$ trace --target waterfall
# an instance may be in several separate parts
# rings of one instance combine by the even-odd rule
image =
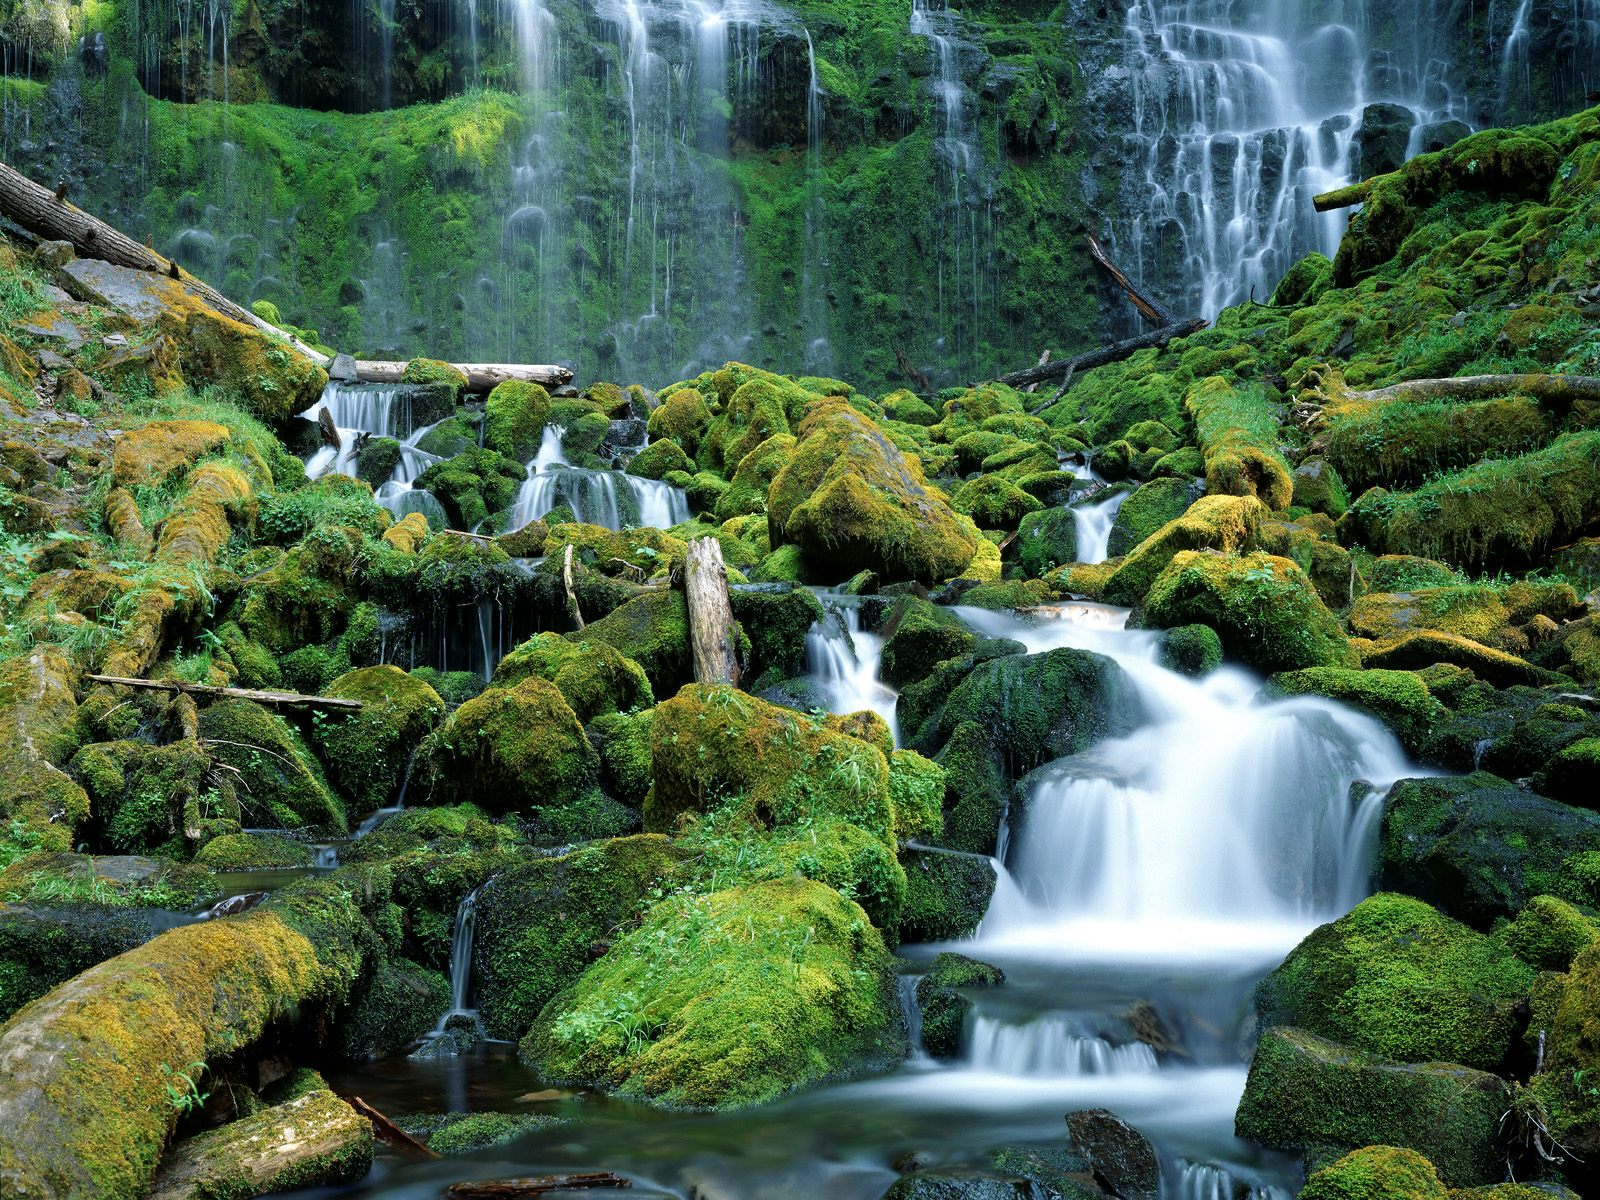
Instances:
[[[1131,493],[1123,491],[1102,500],[1079,505],[1074,510],[1077,562],[1088,564],[1104,563],[1108,556],[1108,547],[1111,530],[1118,512]]]
[[[1019,829],[1013,830],[1008,866],[1016,888],[998,892],[980,931],[980,943],[1059,955],[1068,947],[1093,955],[1126,956],[1263,953],[1290,946],[1312,924],[1344,912],[1365,894],[1374,808],[1351,802],[1351,796],[1376,794],[1409,769],[1393,736],[1371,718],[1317,697],[1257,702],[1258,680],[1228,667],[1197,681],[1157,666],[1160,633],[1123,630],[1124,611],[1085,604],[1063,608],[1058,618],[1025,625],[1013,617],[972,609],[958,609],[964,620],[987,635],[1016,637],[1034,651],[1066,645],[1105,654],[1117,663],[1147,717],[1138,731],[1048,765],[1024,781]]]
[[[1374,104],[1387,119],[1406,112],[1413,135],[1428,123],[1467,118],[1468,112],[1449,84],[1448,55],[1439,51],[1448,28],[1427,0],[1394,11],[1393,52],[1376,49],[1367,32],[1388,9],[1367,13],[1374,0],[1352,0],[1333,9],[1348,21],[1327,21],[1323,9],[1275,0],[1186,0],[1180,3],[1139,0],[1128,7],[1124,36],[1132,84],[1133,138],[1143,162],[1131,182],[1135,202],[1130,219],[1115,230],[1126,265],[1165,296],[1176,311],[1209,317],[1252,296],[1264,301],[1292,262],[1313,249],[1332,255],[1345,226],[1345,213],[1315,214],[1310,198],[1351,180],[1363,120]]]
[[[389,479],[375,489],[375,501],[398,519],[412,511],[422,512],[435,527],[446,524],[444,507],[431,492],[412,486],[419,475],[440,458],[420,449],[420,441],[435,425],[415,425],[412,402],[417,386],[328,383],[318,403],[303,416],[314,423],[326,412],[339,434],[339,447],[322,446],[306,460],[306,475],[314,480],[333,473],[355,476],[358,440],[364,435],[400,440],[400,455]]]
[[[823,190],[824,174],[821,155],[822,121],[822,92],[818,74],[815,51],[810,32],[805,30],[808,76],[806,99],[806,202],[804,220],[804,257],[801,284],[800,308],[807,346],[804,364],[806,372],[830,377],[836,369],[829,333],[829,305],[827,295],[829,268],[826,225],[826,203]]]
[[[1176,1177],[1165,1180],[1162,1195],[1173,1200],[1288,1200],[1290,1193],[1281,1188],[1254,1182],[1218,1165],[1180,1161],[1177,1166]]]
[[[685,491],[663,482],[641,478],[614,470],[576,468],[567,461],[562,444],[565,430],[550,424],[544,431],[537,456],[527,465],[527,476],[517,495],[510,528],[520,528],[561,504],[570,505],[579,521],[617,530],[641,525],[666,529],[688,520],[691,514]]]
[[[478,890],[474,889],[463,898],[458,905],[453,922],[448,976],[451,988],[451,1002],[449,1010],[440,1018],[434,1031],[435,1036],[442,1034],[451,1018],[458,1017],[477,1018],[476,1010],[471,1007],[471,984]]]
[[[825,615],[809,629],[805,639],[807,673],[825,699],[828,711],[841,714],[872,710],[886,721],[898,744],[896,713],[897,693],[878,679],[884,638],[864,630],[859,607],[852,602],[855,598],[820,593]]]
[[[1155,1071],[1159,1067],[1153,1050],[1140,1041],[1118,1046],[1086,1030],[1079,1021],[1066,1014],[1051,1014],[1019,1024],[980,1014],[973,1022],[968,1060],[974,1068],[1014,1076],[1066,1076],[1123,1074]]]

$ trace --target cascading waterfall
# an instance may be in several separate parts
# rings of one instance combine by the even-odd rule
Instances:
[[[878,678],[884,638],[865,630],[856,598],[820,592],[818,597],[824,607],[824,615],[808,632],[805,639],[807,673],[825,700],[829,712],[843,714],[870,710],[885,719],[898,744],[896,712],[897,693]]]
[[[451,988],[450,1008],[440,1017],[430,1037],[437,1038],[445,1033],[448,1025],[455,1018],[465,1018],[476,1023],[478,1012],[471,1006],[472,992],[472,969],[478,890],[474,889],[459,902],[453,921],[448,976]]]
[[[1104,499],[1090,501],[1074,508],[1077,561],[1088,564],[1103,563],[1108,556],[1108,545],[1112,527],[1119,511],[1131,493],[1123,491]]]
[[[1123,1074],[1156,1071],[1159,1065],[1153,1049],[1138,1041],[1118,1046],[1088,1030],[1069,1014],[1051,1014],[1024,1022],[1009,1022],[994,1016],[979,1015],[972,1024],[968,1061],[974,1069],[1012,1076],[1066,1076]]]
[[[545,428],[537,456],[527,467],[527,477],[517,494],[510,528],[517,529],[564,503],[572,508],[578,520],[616,530],[640,525],[666,529],[690,519],[689,503],[682,488],[613,470],[577,468],[566,459],[562,443],[565,430],[553,424]]]
[[[808,76],[806,99],[806,202],[804,222],[804,257],[801,283],[800,310],[806,341],[805,370],[813,375],[831,376],[836,369],[829,333],[829,304],[827,296],[829,269],[826,223],[826,203],[823,191],[824,175],[821,149],[823,115],[822,96],[815,51],[810,32],[805,30]]]
[[[1179,312],[1210,316],[1253,295],[1264,301],[1290,264],[1312,249],[1333,255],[1347,214],[1315,214],[1311,196],[1348,182],[1357,166],[1358,134],[1369,105],[1382,105],[1384,114],[1408,113],[1413,143],[1424,125],[1468,118],[1464,101],[1449,85],[1448,55],[1435,52],[1446,28],[1429,0],[1394,10],[1393,51],[1378,51],[1366,35],[1380,14],[1369,0],[1351,0],[1333,9],[1345,19],[1329,21],[1324,10],[1282,0],[1186,0],[1180,3],[1139,0],[1128,8],[1124,35],[1132,85],[1133,135],[1144,162],[1132,182],[1133,212],[1117,230],[1119,254]]]
[[[398,518],[414,511],[422,512],[433,525],[444,524],[444,508],[432,492],[414,487],[414,481],[438,457],[420,449],[419,442],[433,426],[414,424],[412,407],[415,385],[341,384],[330,381],[317,405],[303,415],[314,422],[326,411],[339,434],[339,447],[324,445],[312,454],[305,465],[308,477],[315,479],[334,473],[354,475],[359,441],[363,435],[399,439],[400,456],[390,478],[375,490],[375,500]]]

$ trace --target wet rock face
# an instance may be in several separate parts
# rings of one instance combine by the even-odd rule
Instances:
[[[1156,1200],[1160,1190],[1160,1166],[1154,1147],[1145,1136],[1107,1109],[1078,1110],[1067,1115],[1066,1121],[1075,1146],[1088,1157],[1095,1179],[1121,1200]]]
[[[977,1170],[956,1168],[923,1171],[900,1178],[884,1195],[883,1200],[1031,1200],[1039,1194],[1031,1180]]]

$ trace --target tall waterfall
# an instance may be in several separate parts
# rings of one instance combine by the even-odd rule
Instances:
[[[1292,0],[1188,0],[1178,3],[1139,0],[1129,5],[1124,32],[1132,91],[1132,136],[1140,161],[1129,187],[1139,202],[1116,230],[1120,253],[1181,312],[1210,316],[1251,296],[1264,302],[1289,265],[1312,249],[1332,255],[1345,225],[1345,213],[1315,214],[1311,197],[1349,181],[1358,171],[1363,128],[1404,122],[1402,150],[1419,149],[1426,126],[1471,118],[1465,98],[1453,87],[1449,50],[1441,43],[1451,30],[1432,0],[1390,6],[1386,0],[1348,0],[1314,8]],[[1388,24],[1383,49],[1377,49],[1370,31],[1382,19]]]

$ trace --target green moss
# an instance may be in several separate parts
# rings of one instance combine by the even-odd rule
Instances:
[[[1180,626],[1168,630],[1163,638],[1160,653],[1160,662],[1169,669],[1193,676],[1205,675],[1218,668],[1223,662],[1223,649],[1220,637],[1210,626],[1198,624]]]
[[[195,855],[195,863],[219,871],[244,871],[309,867],[313,861],[310,849],[304,844],[268,834],[239,833],[221,836],[208,841]]]
[[[1414,1151],[1388,1146],[1370,1146],[1353,1151],[1335,1162],[1312,1173],[1300,1195],[1303,1200],[1447,1200],[1449,1194],[1432,1163]]]
[[[356,987],[351,1003],[338,1020],[336,1045],[339,1056],[352,1061],[372,1061],[400,1053],[432,1029],[451,1004],[451,987],[444,974],[408,961],[384,956],[374,966],[369,977]]]
[[[725,521],[739,516],[766,513],[768,496],[772,483],[792,460],[797,441],[789,433],[780,433],[758,444],[738,461],[727,490],[717,499],[715,509],[718,519]]]
[[[208,705],[201,713],[199,727],[201,742],[213,759],[234,769],[242,785],[239,803],[250,824],[291,828],[310,827],[324,832],[343,833],[348,827],[344,806],[330,791],[320,766],[297,731],[282,718],[249,700],[225,700]]]
[[[664,397],[659,405],[651,414],[648,421],[648,433],[651,440],[665,439],[673,442],[689,456],[694,457],[712,415],[703,395],[693,388],[682,388]]]
[[[525,678],[536,677],[554,684],[583,725],[604,714],[650,708],[655,700],[643,669],[604,641],[569,641],[558,634],[544,633],[527,640],[505,657],[496,668],[492,685],[496,687],[512,687]]]
[[[951,503],[955,511],[970,516],[979,527],[1010,530],[1015,528],[1024,517],[1043,508],[1039,501],[1009,481],[996,475],[984,475],[965,484],[957,491]]]
[[[1163,478],[1153,480],[1136,488],[1118,510],[1108,540],[1108,553],[1114,557],[1126,554],[1155,534],[1170,522],[1181,519],[1199,496],[1199,485],[1185,479]]]
[[[486,400],[484,420],[483,445],[517,461],[529,461],[537,453],[551,404],[548,392],[538,384],[520,381],[508,381],[495,386]]]
[[[427,1138],[428,1149],[444,1155],[470,1153],[511,1143],[536,1131],[559,1125],[562,1119],[549,1114],[515,1114],[487,1112],[452,1116]]]
[[[893,687],[903,687],[926,676],[938,662],[965,654],[978,638],[952,612],[914,596],[898,597],[882,626],[885,636],[880,669],[881,678]]]
[[[758,691],[771,684],[804,673],[806,663],[806,638],[813,625],[824,617],[822,606],[815,596],[802,588],[782,592],[758,591],[734,591],[730,597],[733,614],[750,647],[742,681],[749,690]]]
[[[1120,563],[1105,569],[1109,572],[1102,588],[1106,602],[1131,605],[1140,603],[1155,580],[1180,552],[1204,549],[1232,552],[1246,550],[1268,511],[1261,502],[1252,497],[1205,496],[1194,502],[1182,516],[1166,523],[1132,549]]]
[[[1600,1145],[1600,1096],[1595,1095],[1594,1080],[1600,1073],[1600,953],[1600,946],[1592,944],[1581,951],[1564,974],[1544,977],[1533,995],[1528,1029],[1529,1049],[1536,1049],[1541,1034],[1544,1038],[1544,1070],[1531,1081],[1531,1091],[1543,1107],[1550,1132],[1573,1154],[1588,1159]]]
[[[1319,667],[1275,675],[1267,686],[1270,693],[1284,696],[1319,695],[1363,710],[1389,726],[1406,746],[1414,751],[1423,746],[1444,714],[1444,707],[1431,694],[1421,679],[1414,672],[1373,670],[1361,671],[1335,667]]]
[[[1503,1177],[1504,1159],[1500,1144],[1500,1121],[1510,1102],[1509,1088],[1493,1075],[1452,1064],[1405,1065],[1331,1042],[1299,1029],[1280,1027],[1262,1033],[1234,1123],[1237,1136],[1277,1149],[1300,1152],[1316,1148],[1339,1150],[1387,1144],[1415,1151],[1433,1162],[1447,1185],[1464,1186],[1496,1181]]]
[[[998,968],[956,953],[944,952],[935,957],[926,974],[918,981],[915,996],[921,1014],[923,1046],[932,1057],[946,1060],[959,1058],[963,1049],[963,1034],[967,1016],[972,1007],[972,999],[962,994],[961,989],[994,987],[1005,983],[1004,973]]]
[[[1074,562],[1077,556],[1076,517],[1069,509],[1049,508],[1022,516],[1012,551],[1025,578],[1035,579],[1062,565]]]
[[[1263,385],[1240,386],[1219,375],[1201,380],[1185,394],[1184,405],[1194,420],[1203,457],[1208,492],[1259,497],[1273,511],[1287,508],[1293,496],[1293,481],[1278,446],[1281,436],[1275,399]]]
[[[138,946],[151,937],[155,929],[137,913],[86,903],[45,908],[0,906],[0,1022],[61,983],[100,962]]]
[[[1539,896],[1533,898],[1510,923],[1496,930],[1496,938],[1521,959],[1539,970],[1564,971],[1570,967],[1577,954],[1600,940],[1600,922],[1581,913],[1569,903],[1551,896]]]
[[[759,884],[701,896],[682,896],[665,901],[543,1012],[521,1048],[525,1058],[546,1077],[586,1082],[675,1107],[718,1108],[760,1103],[790,1090],[899,1060],[905,1045],[888,953],[860,908],[823,885],[805,880]]]
[[[1421,901],[1383,892],[1364,901],[1343,918],[1314,930],[1256,990],[1257,1012],[1264,1026],[1295,1025],[1318,1035],[1397,1060],[1409,1062],[1448,1061],[1493,1071],[1508,1057],[1519,1030],[1518,1006],[1533,982],[1534,972],[1497,942],[1451,920]]]
[[[687,607],[682,593],[672,589],[660,589],[639,594],[599,620],[590,622],[581,633],[569,635],[570,640],[609,645],[643,669],[656,696],[670,695],[693,676],[689,641]]]
[[[315,727],[315,737],[332,780],[360,813],[392,805],[404,779],[414,748],[444,714],[445,702],[426,681],[388,664],[355,670],[333,680],[325,689],[328,696],[358,700],[364,705],[358,713],[332,714]]]
[[[1305,667],[1354,665],[1355,658],[1336,619],[1326,608],[1302,571],[1292,561],[1260,553],[1241,556],[1185,551],[1176,555],[1150,588],[1145,598],[1144,618],[1148,625],[1162,629],[1202,622],[1216,630],[1229,656],[1264,671],[1289,670]]]
[[[660,481],[670,472],[679,471],[692,474],[693,463],[683,449],[671,438],[655,438],[637,455],[627,465],[628,474]]]
[[[449,363],[438,360],[423,358],[414,358],[406,364],[400,381],[409,384],[435,384],[448,386],[458,394],[468,386],[466,375]]]
[[[935,837],[943,831],[942,805],[945,791],[945,776],[941,767],[912,750],[894,750],[888,755],[889,766],[888,787],[894,814],[894,837],[898,843]]]
[[[950,941],[972,936],[985,915],[996,884],[995,870],[987,859],[974,855],[907,849],[901,856],[906,878],[906,899],[899,930],[901,940],[908,942]]]
[[[1600,738],[1590,737],[1572,743],[1564,747],[1550,760],[1537,780],[1539,790],[1557,800],[1590,808],[1597,807],[1597,798],[1600,794]]]
[[[608,795],[631,807],[641,808],[651,783],[651,760],[650,733],[653,711],[632,714],[613,713],[596,718],[585,731],[599,754],[602,787]]]
[[[560,857],[531,859],[497,875],[480,893],[475,948],[475,985],[479,1011],[490,1036],[517,1039],[527,1032],[543,1007],[559,992],[573,983],[614,938],[634,925],[653,889],[676,868],[686,853],[655,834],[607,841]]]

